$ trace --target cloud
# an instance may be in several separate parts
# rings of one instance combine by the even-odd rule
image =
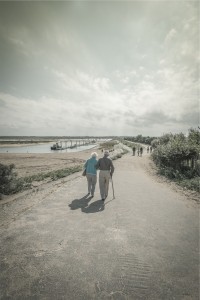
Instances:
[[[196,125],[198,108],[199,76],[198,68],[199,64],[198,43],[199,38],[198,23],[198,16],[199,8],[195,3],[174,1],[167,2],[151,1],[146,3],[134,1],[135,2],[109,2],[37,2],[0,3],[0,39],[1,43],[0,56],[1,62],[0,79],[0,123],[2,134],[47,134],[74,135],[78,134],[119,135],[137,133],[142,130],[144,134],[156,135],[168,129],[182,130]]]
[[[167,44],[173,42],[173,41],[176,37],[177,36],[177,32],[173,27],[168,33],[165,39],[164,43]]]

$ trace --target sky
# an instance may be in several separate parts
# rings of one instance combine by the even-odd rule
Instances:
[[[0,1],[0,135],[5,136],[33,135],[88,136],[136,136],[140,133],[144,136],[159,136],[166,133],[187,133],[189,128],[197,128],[199,121],[199,1],[158,1],[83,1]]]

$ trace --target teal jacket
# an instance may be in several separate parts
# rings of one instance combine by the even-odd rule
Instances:
[[[97,173],[97,171],[95,167],[97,163],[97,161],[95,157],[91,157],[91,158],[87,160],[84,166],[85,169],[86,167],[86,174],[96,175]]]

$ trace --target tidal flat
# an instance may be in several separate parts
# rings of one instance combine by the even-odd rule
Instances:
[[[93,151],[96,151],[100,155],[101,151],[97,148],[95,148],[78,152],[74,152],[66,153],[68,152],[60,153],[38,153],[34,154],[28,153],[0,153],[0,163],[6,165],[14,164],[16,172],[18,177],[23,177],[35,175],[43,173],[47,173],[52,171],[56,171],[62,169],[79,165],[84,163],[86,159],[88,159]]]

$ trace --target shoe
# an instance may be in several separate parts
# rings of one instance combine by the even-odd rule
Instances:
[[[105,201],[105,199],[102,199],[102,201]]]
[[[91,193],[91,197],[94,197],[93,193],[92,195]]]

